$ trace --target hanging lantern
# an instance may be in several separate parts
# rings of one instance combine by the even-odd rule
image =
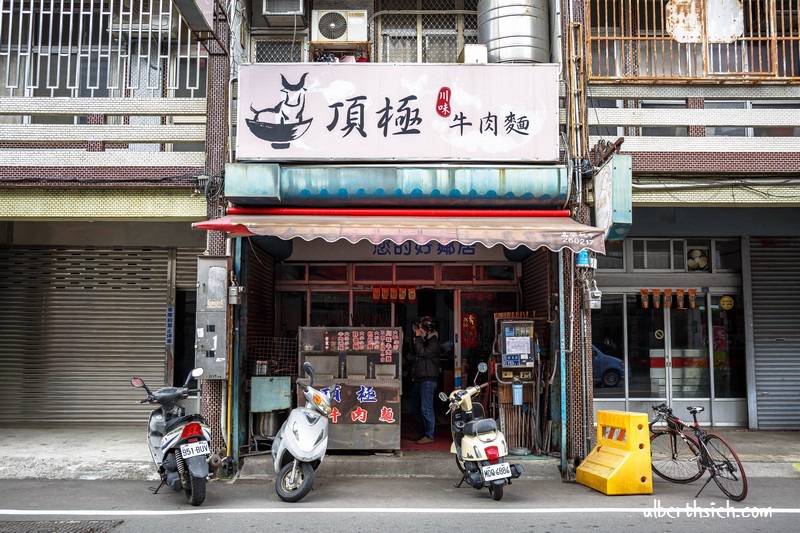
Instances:
[[[407,297],[407,288],[405,287],[398,287],[398,300],[401,302],[405,301]]]
[[[641,304],[643,309],[648,309],[649,305],[649,291],[646,289],[640,289],[641,300]]]
[[[689,298],[689,308],[694,309],[696,308],[696,294],[697,290],[695,289],[690,289],[688,290]]]
[[[381,288],[378,286],[373,286],[372,289],[372,298],[374,303],[378,303],[380,301],[381,295]]]
[[[408,299],[410,303],[415,303],[416,301],[416,288],[412,287],[408,287]]]
[[[664,307],[666,308],[670,308],[672,307],[673,295],[673,290],[671,289],[665,289],[664,292]]]
[[[389,298],[391,302],[396,302],[398,299],[398,287],[394,286],[391,286],[390,289]]]
[[[684,289],[677,289],[676,292],[677,303],[677,307],[680,309],[684,309],[685,304],[684,297]]]
[[[661,293],[660,289],[654,289],[652,290],[653,296],[653,306],[655,309],[659,309],[661,305]]]
[[[384,303],[388,303],[389,299],[389,296],[390,288],[387,286],[383,287],[381,287],[381,302]]]

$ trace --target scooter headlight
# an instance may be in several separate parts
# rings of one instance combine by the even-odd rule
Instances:
[[[320,395],[315,393],[313,396],[313,401],[315,406],[319,411],[325,415],[329,415],[331,411],[331,407],[329,403]]]

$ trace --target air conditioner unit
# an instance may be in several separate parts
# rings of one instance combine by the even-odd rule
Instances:
[[[305,0],[262,0],[262,16],[270,27],[292,27],[296,25],[299,29],[306,27],[307,23],[305,16]]]
[[[312,10],[311,39],[314,42],[368,42],[367,19],[367,10]]]

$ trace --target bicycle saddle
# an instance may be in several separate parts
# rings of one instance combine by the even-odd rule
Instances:
[[[694,414],[699,413],[704,411],[704,407],[700,406],[688,406],[687,409],[691,414]]]

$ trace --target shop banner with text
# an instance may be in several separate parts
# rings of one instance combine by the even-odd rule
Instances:
[[[558,68],[551,64],[493,64],[489,65],[292,63],[243,65],[239,72],[237,159],[272,161],[326,160],[374,161],[378,160],[417,161],[471,160],[529,162],[554,162],[559,158],[558,123]]]

